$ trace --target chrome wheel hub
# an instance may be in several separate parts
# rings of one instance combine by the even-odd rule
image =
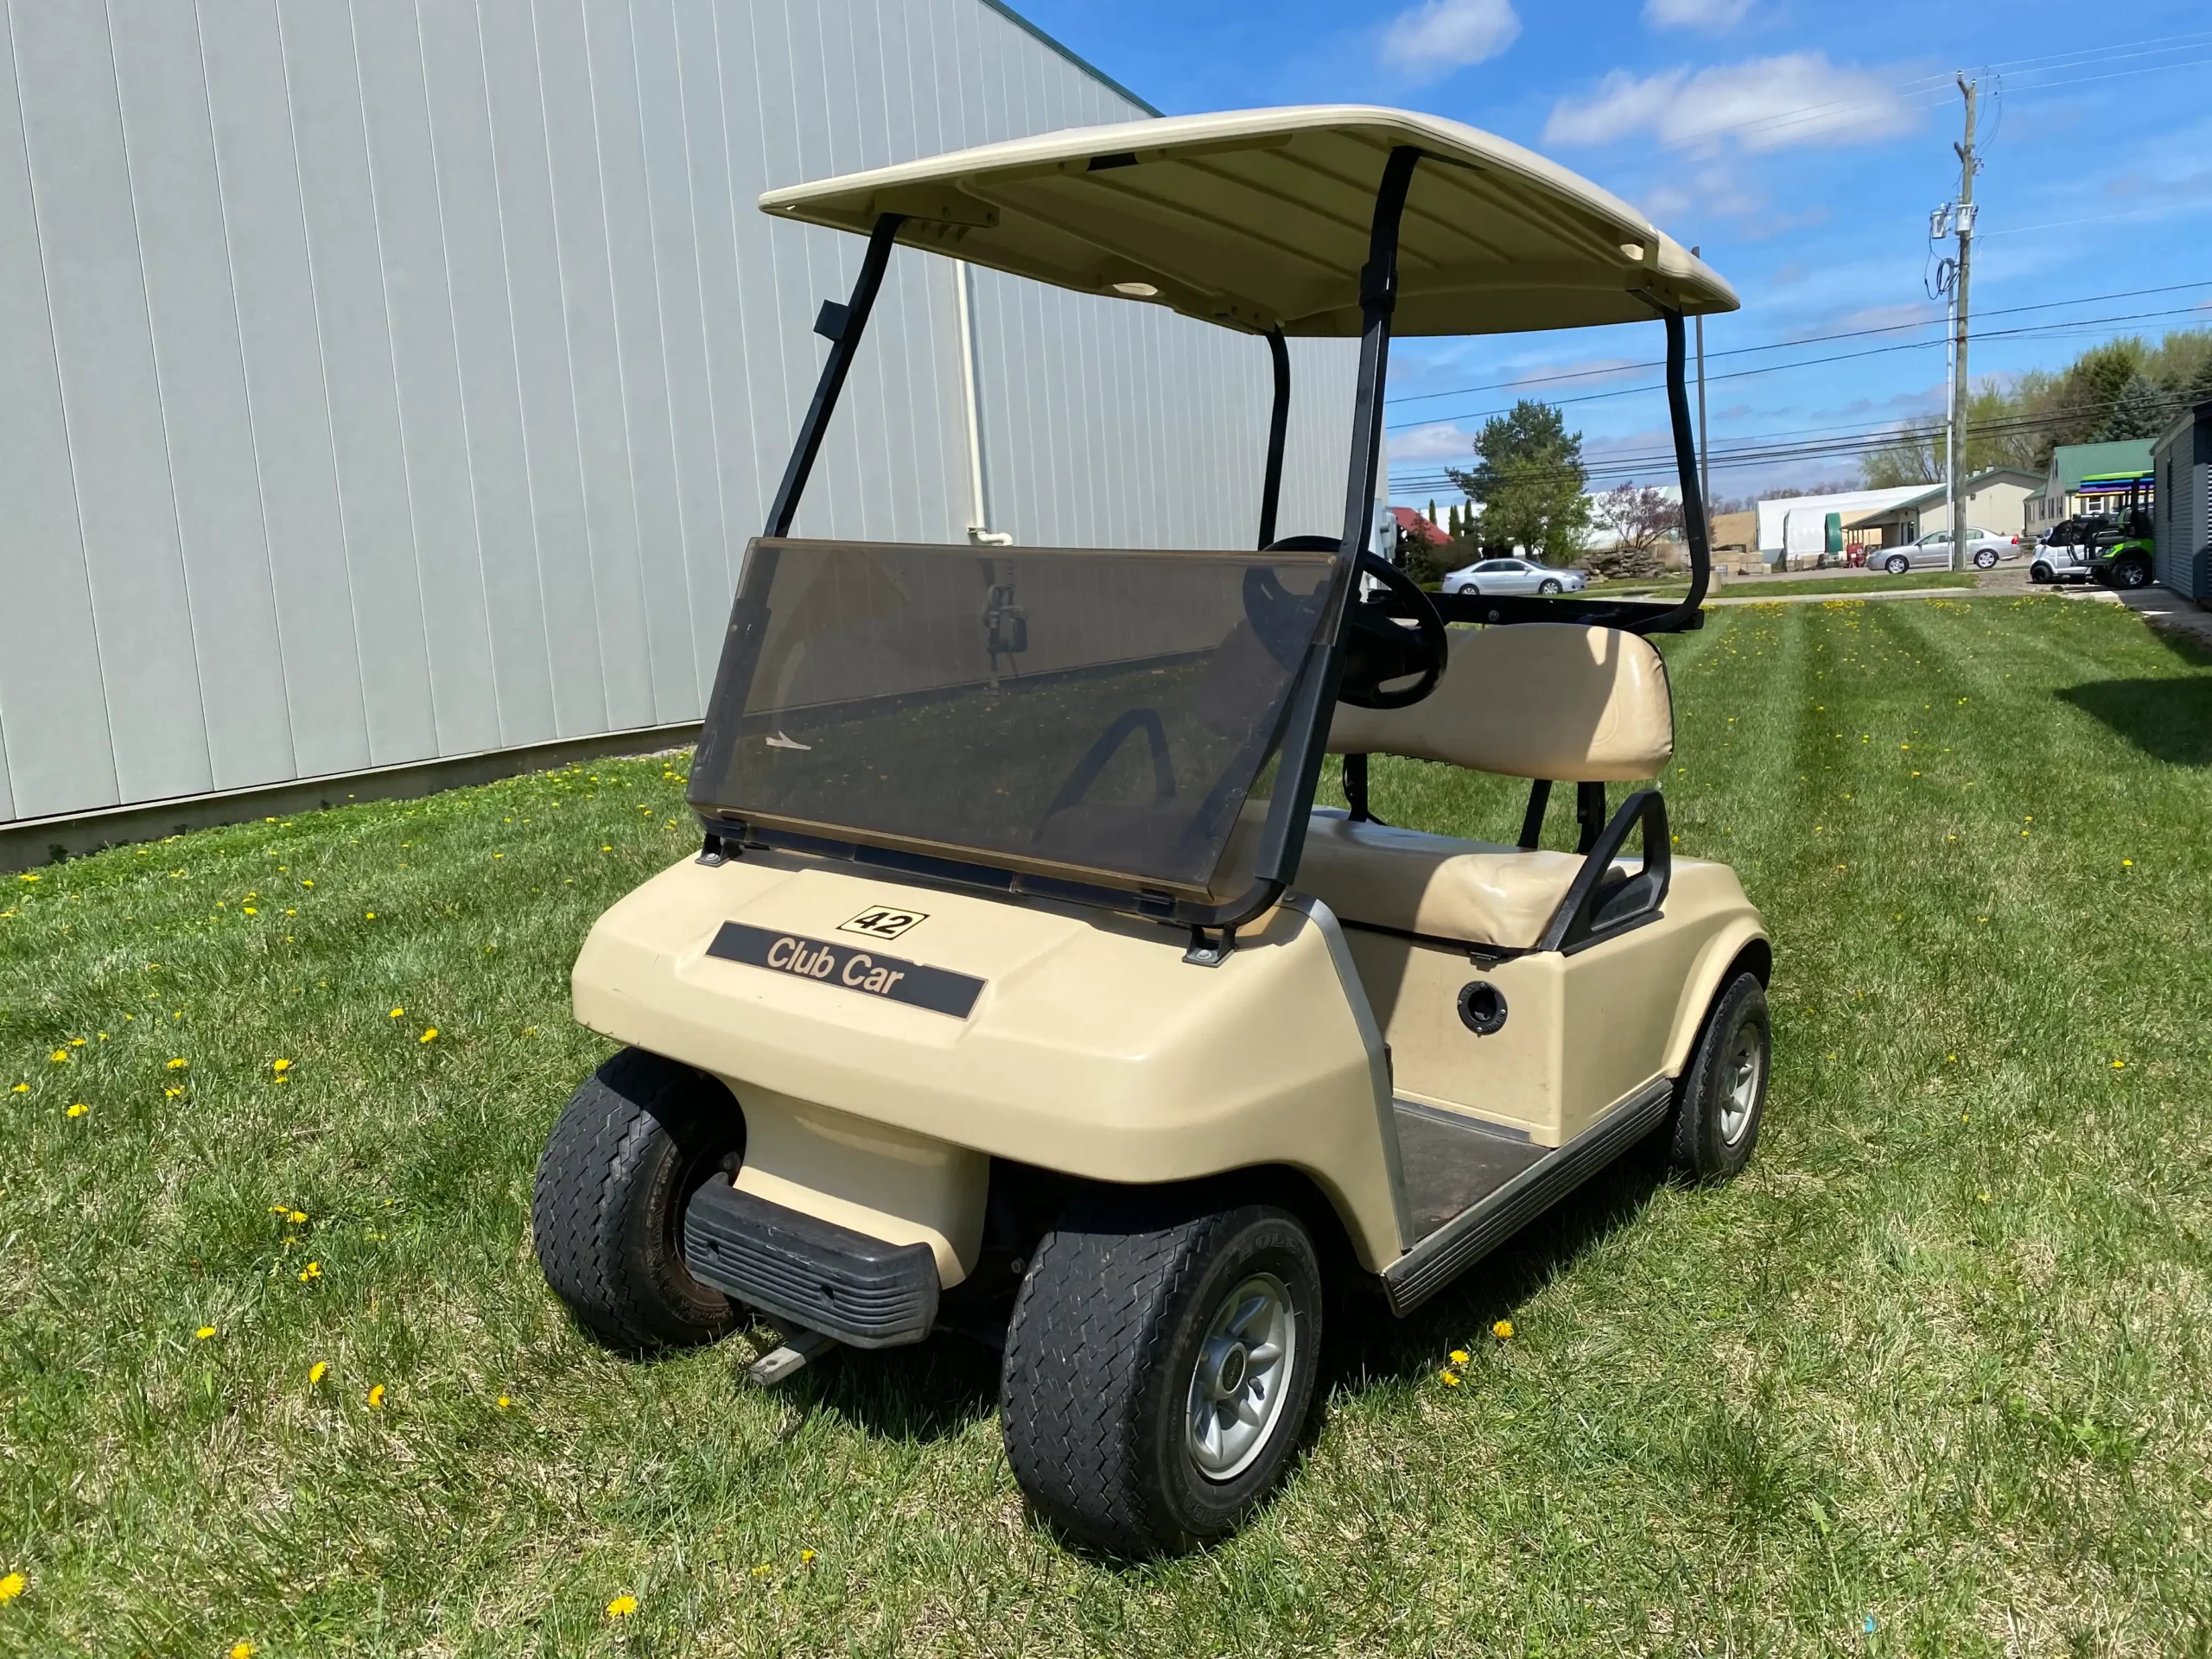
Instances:
[[[1296,1315],[1287,1287],[1273,1274],[1259,1273],[1237,1284],[1217,1306],[1202,1341],[1189,1389],[1186,1415],[1186,1446],[1202,1474],[1216,1482],[1232,1479],[1253,1464],[1279,1429],[1297,1357]]]
[[[1756,1029],[1747,1025],[1738,1031],[1722,1072],[1719,1127],[1723,1143],[1732,1147],[1739,1142],[1749,1128],[1759,1096],[1765,1064],[1765,1051]]]

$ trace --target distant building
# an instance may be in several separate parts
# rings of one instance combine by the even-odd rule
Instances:
[[[2037,533],[2063,520],[2082,513],[2101,511],[2103,500],[2115,492],[2125,496],[2128,484],[2146,482],[2152,471],[2152,440],[2140,439],[2059,447],[2055,450],[2041,492],[2027,504],[2024,523],[2027,531]]]
[[[1847,520],[1859,515],[1878,512],[1924,494],[1927,486],[1910,486],[1895,488],[1857,491],[1814,496],[1780,496],[1760,499],[1757,505],[1757,547],[1762,556],[1770,562],[1784,550],[1784,525],[1789,512],[1803,510],[1840,513]]]
[[[1847,533],[1854,543],[1868,547],[1898,545],[1950,527],[1949,485],[1936,483],[1885,509],[1845,517]],[[2045,481],[2033,472],[2015,468],[1994,468],[1970,477],[1965,486],[1967,518],[1969,528],[2002,536],[2024,536],[2026,504],[2037,499]]]
[[[2155,474],[2153,517],[2155,580],[2181,596],[2202,603],[2212,597],[2212,401],[2205,401],[2152,444],[2152,470]]]

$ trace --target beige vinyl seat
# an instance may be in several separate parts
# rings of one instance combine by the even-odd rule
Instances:
[[[1649,640],[1614,629],[1570,624],[1526,624],[1452,631],[1449,666],[1431,696],[1408,708],[1387,711],[1338,705],[1327,743],[1331,752],[1345,755],[1393,754],[1535,780],[1596,784],[1655,777],[1674,750],[1671,702],[1662,661]],[[1296,883],[1350,923],[1512,950],[1535,947],[1586,861],[1580,855],[1459,839],[1357,819],[1338,810],[1321,808],[1312,817]]]

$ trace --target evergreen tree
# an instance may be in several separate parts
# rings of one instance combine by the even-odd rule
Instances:
[[[1477,464],[1471,470],[1446,469],[1453,482],[1482,510],[1480,541],[1484,553],[1510,551],[1516,544],[1547,559],[1566,563],[1580,556],[1590,517],[1580,433],[1567,434],[1559,410],[1535,400],[1522,399],[1509,415],[1488,419],[1475,441]]]
[[[2122,387],[2100,432],[2100,441],[2157,438],[2171,423],[2171,404],[2145,375],[2138,372]]]

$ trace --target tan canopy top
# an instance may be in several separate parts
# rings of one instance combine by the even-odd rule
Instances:
[[[1739,302],[1727,283],[1619,199],[1539,156],[1497,137],[1443,118],[1378,107],[1326,105],[1179,117],[1052,132],[766,193],[763,212],[866,234],[885,212],[907,214],[899,241],[1065,288],[1160,302],[1195,318],[1258,333],[1277,325],[1292,336],[1356,336],[1360,332],[1359,274],[1366,262],[1374,200],[1389,152],[1406,144],[1421,150],[1402,220],[1395,335],[1477,334],[1649,320],[1661,304],[1692,315],[1735,310]]]

